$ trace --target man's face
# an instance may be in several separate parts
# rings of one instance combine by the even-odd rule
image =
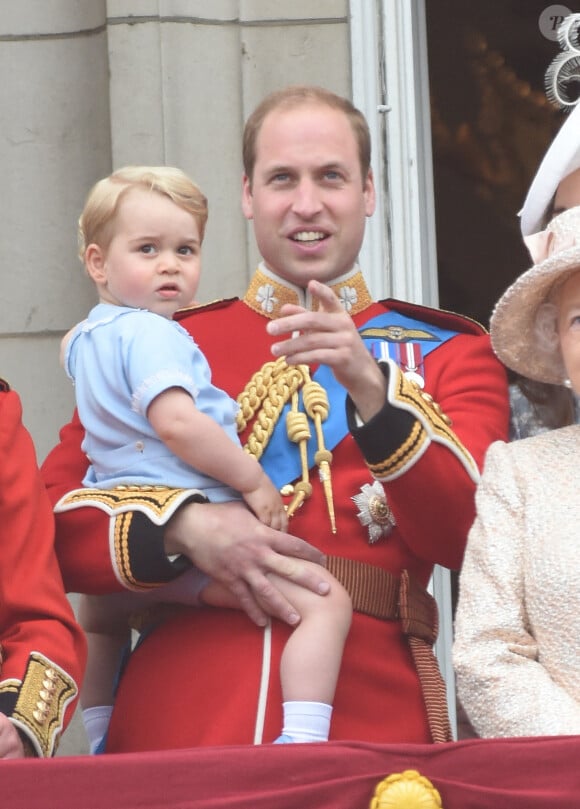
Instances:
[[[317,103],[306,103],[298,107],[274,110],[265,117],[256,142],[256,159],[253,178],[243,177],[242,207],[246,217],[253,220],[258,248],[268,268],[283,279],[302,287],[312,279],[329,282],[350,270],[356,261],[363,237],[366,217],[374,212],[375,199],[372,175],[362,178],[356,139],[348,119],[342,112]]]

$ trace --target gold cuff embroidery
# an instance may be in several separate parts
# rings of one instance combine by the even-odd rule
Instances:
[[[128,485],[118,486],[113,489],[101,489],[83,488],[71,491],[61,498],[55,506],[54,511],[58,513],[81,507],[96,507],[113,517],[127,512],[140,511],[146,514],[151,521],[158,525],[164,525],[182,504],[193,495],[204,495],[197,489],[172,488],[161,486],[146,486]]]
[[[19,687],[17,701],[11,718],[15,724],[27,732],[27,736],[32,739],[36,751],[39,755],[47,757],[52,756],[56,750],[63,727],[64,715],[67,705],[77,694],[77,686],[70,676],[59,667],[37,651],[30,654],[28,666],[23,680]]]
[[[389,367],[388,399],[391,404],[412,414],[417,420],[407,439],[389,458],[369,466],[370,471],[377,479],[392,479],[401,475],[417,461],[432,441],[446,445],[460,461],[474,482],[479,481],[479,471],[472,456],[451,428],[451,421],[431,395],[422,390],[415,382],[408,380],[392,360],[387,360]]]
[[[135,577],[129,542],[133,523],[137,512],[144,514],[154,525],[164,526],[180,507],[189,500],[206,501],[205,495],[197,489],[180,489],[161,486],[146,486],[128,485],[107,489],[81,488],[68,493],[59,500],[54,509],[56,513],[83,507],[93,507],[102,510],[110,517],[109,534],[110,546],[114,555],[113,563],[116,577],[125,587],[142,589],[153,585],[146,585]]]

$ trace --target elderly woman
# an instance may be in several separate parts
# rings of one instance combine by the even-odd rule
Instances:
[[[477,492],[477,516],[470,533],[461,576],[454,651],[459,696],[477,733],[483,736],[519,736],[580,734],[580,545],[578,529],[580,518],[580,487],[577,482],[580,454],[580,426],[575,424],[512,443],[495,442],[488,451],[482,479]],[[535,265],[516,280],[499,301],[492,316],[490,330],[495,353],[510,369],[531,379],[564,386],[580,393],[580,207],[571,208],[552,220],[546,230],[529,241]]]
[[[580,204],[580,103],[566,118],[546,153],[531,184],[520,214],[521,231],[525,244],[536,233],[545,228],[550,219],[568,209]],[[510,438],[517,439],[580,421],[580,400],[571,389],[567,389],[560,385],[540,382],[516,373],[510,389],[511,418],[510,425]]]

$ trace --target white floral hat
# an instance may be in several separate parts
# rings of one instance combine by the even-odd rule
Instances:
[[[532,268],[518,277],[497,302],[490,321],[490,334],[493,349],[501,361],[509,368],[531,379],[562,385],[567,375],[560,352],[556,329],[555,312],[542,304],[548,303],[552,292],[580,268],[580,205],[565,211],[550,222],[545,231],[529,236],[525,240],[535,263]]]
[[[569,13],[564,18],[556,33],[562,51],[551,61],[545,76],[546,96],[557,106],[569,113],[546,153],[531,184],[522,209],[519,214],[521,218],[521,233],[525,237],[536,232],[544,225],[548,209],[560,183],[569,175],[580,168],[580,98],[577,91],[578,81],[580,77],[580,52],[578,45],[580,38],[580,13]]]
[[[521,232],[524,237],[534,233],[541,227],[547,211],[561,181],[580,167],[580,104],[578,104],[567,117],[548,149],[531,184],[520,214],[520,220]]]

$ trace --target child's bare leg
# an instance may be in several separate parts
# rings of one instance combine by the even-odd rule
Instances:
[[[81,690],[81,704],[83,708],[93,707],[97,705],[112,705],[114,700],[114,682],[118,669],[121,653],[130,639],[130,632],[128,618],[130,612],[128,608],[122,613],[119,609],[118,602],[106,596],[85,596],[80,597],[78,616],[87,638],[88,648],[88,658],[86,671]]]
[[[119,667],[122,651],[130,640],[130,630],[128,624],[129,609],[120,610],[119,598],[104,596],[81,596],[79,607],[79,621],[84,628],[88,646],[88,657],[86,671],[81,690],[82,716],[91,752],[95,752],[107,730],[111,715],[114,698],[114,683]]]
[[[349,595],[339,582],[327,572],[327,579],[331,588],[326,596],[321,597],[284,579],[274,576],[275,583],[302,616],[301,622],[293,631],[287,642],[281,658],[280,673],[284,705],[284,726],[283,735],[279,741],[326,741],[328,737],[333,702],[341,663],[344,644],[350,627],[352,616],[352,605]]]
[[[348,593],[334,577],[327,573],[327,579],[331,586],[330,592],[324,596],[320,596],[279,577],[272,576],[276,581],[276,585],[301,614],[301,620],[288,639],[282,656],[280,673],[284,700],[303,700],[324,702],[330,705],[333,701],[341,663],[344,644],[350,627],[352,616],[352,605]]]
[[[87,667],[81,690],[81,705],[82,709],[102,705],[113,705],[114,699],[114,685],[122,653],[130,640],[130,631],[106,633],[86,632],[88,651]]]

